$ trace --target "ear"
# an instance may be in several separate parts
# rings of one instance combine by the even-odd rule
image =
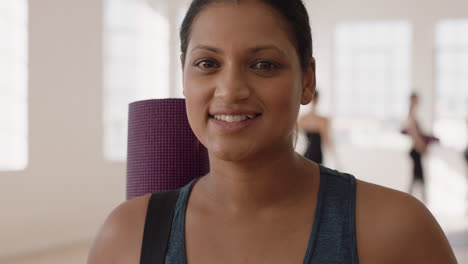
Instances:
[[[305,73],[304,71],[303,80],[303,88],[301,102],[302,105],[306,105],[310,103],[312,99],[315,92],[316,86],[316,77],[315,73],[316,69],[315,59],[312,57],[310,60],[307,71]]]

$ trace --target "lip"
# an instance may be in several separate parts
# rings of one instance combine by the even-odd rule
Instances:
[[[216,131],[220,132],[222,134],[230,134],[239,133],[244,131],[253,125],[262,116],[257,113],[253,112],[239,114],[241,113],[237,112],[234,114],[229,114],[232,115],[240,115],[255,114],[256,116],[255,118],[243,120],[244,121],[232,122],[228,122],[220,120],[215,119],[214,117],[210,115],[209,120],[209,121],[212,125]],[[226,111],[222,113],[226,115]],[[218,115],[222,115],[220,114],[215,114]]]
[[[214,110],[209,113],[210,117],[212,116],[219,115],[259,115],[260,113],[260,112],[252,110]]]

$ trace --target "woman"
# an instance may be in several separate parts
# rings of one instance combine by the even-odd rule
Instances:
[[[233,1],[194,0],[181,27],[183,77],[188,119],[197,139],[208,148],[211,172],[181,189],[174,214],[165,263],[359,263],[391,263],[456,263],[454,256],[442,231],[432,216],[422,204],[404,193],[356,180],[353,176],[336,172],[320,166],[294,152],[293,137],[300,104],[307,104],[311,101],[315,87],[315,62],[312,56],[312,47],[308,17],[301,0],[266,1],[256,0]],[[154,247],[143,236],[144,229],[157,227],[145,221],[150,194],[123,203],[113,211],[104,224],[90,253],[88,263],[151,263],[151,260],[139,259],[142,248]]]
[[[468,166],[468,144],[466,148],[465,147],[464,156],[465,160]],[[466,121],[467,129],[468,127],[468,118]],[[467,130],[468,132],[468,129]]]
[[[308,140],[307,148],[304,154],[305,157],[319,164],[323,164],[323,156],[322,145],[324,145],[330,152],[334,154],[336,160],[337,166],[338,164],[336,154],[334,150],[330,136],[329,125],[329,119],[318,114],[317,111],[317,107],[319,99],[319,95],[318,91],[315,91],[312,101],[311,107],[309,112],[299,118],[298,123],[299,128],[304,131]]]
[[[416,117],[416,109],[419,102],[419,97],[416,93],[412,93],[410,97],[410,105],[407,119],[404,132],[410,136],[412,143],[412,147],[409,153],[413,164],[412,175],[412,179],[409,188],[409,193],[413,193],[414,186],[417,182],[421,183],[422,189],[422,199],[425,203],[426,201],[425,180],[422,159],[426,152],[429,144],[433,142],[438,141],[438,139],[432,136],[427,136],[422,132]]]
[[[413,177],[409,189],[409,193],[413,193],[412,192],[415,182],[421,182],[423,189],[423,201],[425,201],[424,178],[424,173],[421,158],[425,153],[427,149],[427,144],[420,129],[418,122],[416,118],[416,108],[419,102],[419,98],[417,94],[413,93],[410,97],[410,107],[407,118],[406,125],[408,133],[411,137],[412,141],[412,147],[409,154],[412,160],[413,164]]]

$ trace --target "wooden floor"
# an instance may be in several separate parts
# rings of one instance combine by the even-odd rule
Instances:
[[[13,258],[7,259],[0,259],[0,264],[66,264],[85,264],[87,256],[91,243],[89,242],[77,243],[79,244],[48,250],[43,252],[39,252]]]

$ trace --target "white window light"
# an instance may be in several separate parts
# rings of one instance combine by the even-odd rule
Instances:
[[[106,0],[105,5],[105,18],[104,63],[105,67],[104,74],[104,154],[106,159],[114,161],[124,161],[126,157],[127,126],[128,116],[128,103],[139,100],[158,98],[165,98],[169,96],[169,23],[167,18],[150,6],[146,0]]]
[[[28,135],[27,78],[27,1],[23,0],[4,0],[0,2],[0,170],[9,171],[23,170],[27,167],[28,159]]]
[[[335,81],[336,97],[335,108],[336,126],[338,133],[343,133],[338,138],[345,142],[351,143],[367,147],[375,147],[380,146],[392,148],[399,148],[404,146],[398,131],[402,121],[405,117],[408,107],[408,97],[410,93],[410,53],[411,47],[412,27],[410,23],[403,21],[374,21],[376,22],[342,23],[337,25],[335,33]]]
[[[468,19],[463,19],[443,20],[436,25],[436,110],[436,119],[434,125],[434,132],[441,140],[443,146],[452,148],[456,150],[462,150],[468,143],[468,86]]]

